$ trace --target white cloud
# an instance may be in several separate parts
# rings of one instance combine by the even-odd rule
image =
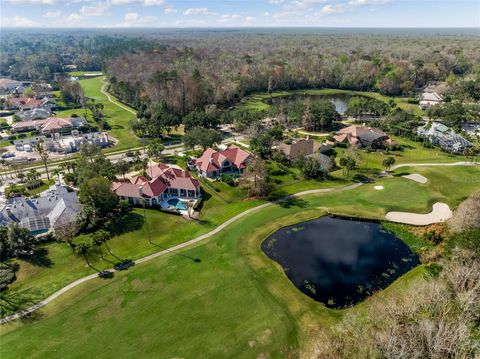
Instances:
[[[254,19],[254,18],[250,16],[246,16],[248,17],[245,17],[245,24],[247,25],[251,25],[253,23]]]
[[[167,5],[165,0],[111,0],[111,4],[114,5],[120,5],[137,4],[141,4],[145,6],[163,6]]]
[[[389,2],[391,0],[352,0],[348,2],[348,5],[354,6],[371,5],[384,4]]]
[[[80,8],[79,13],[84,16],[87,17],[92,17],[103,16],[108,9],[109,9],[111,5],[107,2],[98,2],[91,6],[87,6],[85,5]]]
[[[61,11],[57,10],[55,11],[49,11],[44,14],[43,17],[50,18],[56,18],[60,17],[61,13]]]
[[[209,11],[208,8],[189,8],[182,14],[189,16],[203,15],[214,16],[219,15],[218,13],[212,12]]]
[[[156,22],[157,18],[152,16],[142,16],[138,13],[136,12],[129,12],[131,13],[126,13],[124,16],[124,23],[116,26],[117,27],[126,27],[143,26],[147,26],[152,24]]]
[[[224,14],[220,16],[220,20],[219,18],[218,21],[220,23],[229,23],[236,20],[240,19],[240,15],[236,14]]]
[[[17,16],[12,17],[14,18],[2,18],[0,21],[0,26],[3,27],[32,27],[40,25],[36,22],[25,17]]]
[[[140,15],[137,13],[133,12],[131,13],[126,13],[124,16],[124,21],[127,22],[133,22],[139,19]]]
[[[269,3],[271,4],[278,5],[276,4],[281,4],[285,1],[283,0],[269,0]]]
[[[164,13],[167,14],[172,14],[177,13],[177,9],[176,9],[172,7],[167,7],[164,9]]]
[[[36,5],[53,5],[58,1],[56,0],[6,0],[10,3],[15,4]]]
[[[77,13],[72,13],[66,17],[66,22],[68,26],[73,26],[79,24],[84,18],[83,16]]]
[[[268,12],[264,12],[263,11],[262,16],[268,16],[271,14]]]
[[[334,5],[328,4],[323,7],[319,13],[317,13],[315,14],[320,16],[323,15],[328,15],[344,12],[349,9],[343,4],[338,4]]]
[[[296,0],[288,3],[284,5],[284,9],[289,10],[295,10],[308,9],[322,3],[326,3],[326,0]]]

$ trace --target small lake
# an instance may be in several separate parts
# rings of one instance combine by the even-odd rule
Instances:
[[[420,264],[418,256],[401,240],[392,233],[385,230],[380,223],[344,219],[327,216],[280,229],[262,242],[261,247],[266,255],[280,264],[288,277],[297,288],[305,294],[331,308],[341,308],[355,305],[374,293],[385,288],[399,277]]]
[[[346,112],[348,103],[351,98],[355,97],[359,97],[358,95],[354,96],[349,95],[345,94],[327,95],[312,95],[292,94],[292,95],[272,97],[262,100],[266,103],[270,105],[277,105],[284,104],[289,102],[304,101],[309,98],[311,101],[328,100],[334,104],[337,112],[342,115]]]

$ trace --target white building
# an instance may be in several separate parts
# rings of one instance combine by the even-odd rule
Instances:
[[[421,109],[426,109],[432,106],[442,104],[444,101],[443,96],[435,92],[423,92],[420,99],[419,105]]]

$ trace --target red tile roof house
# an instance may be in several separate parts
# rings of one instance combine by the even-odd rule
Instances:
[[[142,200],[145,200],[145,205],[150,206],[159,205],[163,208],[170,209],[185,210],[188,208],[183,204],[177,205],[180,201],[171,202],[174,198],[178,199],[195,200],[201,197],[201,189],[199,181],[191,176],[187,171],[160,163],[147,169],[147,173],[151,180],[148,180],[146,177],[140,176],[131,177],[130,181],[120,181],[112,183],[112,191],[123,200],[127,200],[130,204],[135,205],[142,204]]]
[[[217,151],[209,147],[195,162],[198,173],[203,177],[216,178],[223,173],[236,173],[241,174],[246,166],[251,157],[251,154],[234,145],[230,145],[227,149],[221,151]]]
[[[12,98],[8,101],[11,108],[17,108],[22,111],[31,110],[36,108],[49,107],[53,107],[53,103],[51,103],[51,100],[47,98],[42,99],[38,99],[23,97],[19,97],[17,98]]]

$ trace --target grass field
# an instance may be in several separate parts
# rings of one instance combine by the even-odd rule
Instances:
[[[332,89],[325,88],[323,89],[304,89],[288,91],[275,91],[269,94],[265,92],[254,93],[244,98],[238,107],[248,109],[265,110],[269,108],[269,105],[263,101],[271,97],[287,96],[296,94],[303,95],[339,95],[337,94],[356,96],[363,96],[378,99],[387,102],[392,99],[399,107],[420,116],[424,116],[424,111],[420,109],[418,105],[414,104],[408,103],[408,98],[394,97],[389,97],[378,93],[372,92],[354,91],[350,90]]]
[[[86,96],[95,100],[96,103],[100,103],[104,105],[103,113],[106,115],[104,119],[108,126],[108,132],[120,142],[113,148],[110,150],[115,151],[130,148],[139,147],[139,141],[130,128],[129,123],[130,121],[136,119],[135,115],[110,102],[105,95],[100,91],[104,80],[104,76],[100,76],[78,81],[84,90]],[[73,110],[58,111],[56,114],[57,117],[69,116],[75,113],[80,116],[84,116],[84,112],[83,109],[71,109]],[[87,120],[92,126],[96,127],[96,125],[91,117],[91,115],[88,111]]]
[[[480,169],[476,167],[417,167],[400,169],[397,174],[415,171],[431,179],[425,186],[400,177],[385,178],[378,181],[386,190],[375,191],[371,183],[354,190],[305,197],[259,210],[237,221],[220,233],[193,248],[148,262],[123,273],[116,273],[114,279],[90,281],[56,300],[29,319],[2,326],[2,358],[25,357],[63,357],[73,354],[83,357],[128,357],[132,355],[147,356],[161,353],[161,357],[256,357],[262,354],[272,357],[283,357],[305,343],[316,326],[325,326],[341,317],[347,311],[329,310],[298,292],[287,279],[280,268],[261,253],[259,247],[261,240],[280,226],[319,216],[328,208],[332,212],[379,219],[387,212],[393,210],[428,212],[435,201],[443,201],[454,207],[471,192],[480,190]],[[20,277],[16,286],[30,292],[52,290],[61,282],[68,281],[90,272],[81,258],[72,255],[66,245],[55,244],[49,256],[53,263],[50,268],[24,274],[29,277],[40,277],[35,281]],[[167,222],[163,214],[150,212],[149,226],[155,243],[172,244],[178,239],[187,241],[194,232],[190,226],[202,225],[176,221],[170,215]],[[117,255],[128,255],[135,251],[147,253],[157,246],[148,244],[143,228],[123,234],[112,240],[112,248]],[[411,281],[418,280],[423,272],[422,265],[400,279],[391,287],[351,310],[361,310],[376,298],[398,294],[399,290]],[[171,221],[177,224],[164,229]],[[134,211],[132,215],[141,215],[141,211]],[[63,277],[67,271],[70,278]]]

